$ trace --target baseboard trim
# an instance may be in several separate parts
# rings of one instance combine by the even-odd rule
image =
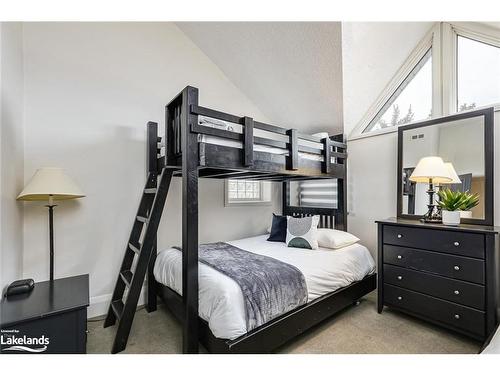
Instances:
[[[90,298],[90,304],[87,310],[87,317],[92,318],[99,317],[107,314],[110,303],[111,302],[112,294],[104,294],[106,295],[95,296]],[[145,304],[145,289],[143,288],[139,297],[138,306],[141,306]]]

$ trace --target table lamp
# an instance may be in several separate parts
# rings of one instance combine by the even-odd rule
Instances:
[[[443,184],[462,184],[462,182],[453,166],[454,165],[450,162],[444,162],[445,166],[448,172],[448,175],[451,179],[451,181],[442,183]]]
[[[56,206],[54,203],[55,200],[66,200],[84,197],[83,193],[73,180],[67,176],[62,168],[42,168],[37,170],[25,187],[22,192],[18,195],[17,200],[34,201],[49,201],[47,206],[49,215],[49,235],[50,257],[50,281],[54,281],[54,253],[53,218],[53,211]]]
[[[427,192],[429,196],[429,202],[427,205],[428,209],[427,213],[423,216],[422,221],[426,222],[435,223],[441,222],[441,218],[439,214],[435,209],[434,198],[435,191],[434,188],[434,184],[451,183],[452,178],[449,171],[441,157],[430,156],[420,159],[412,174],[409,179],[414,182],[419,183],[428,183],[429,186]]]

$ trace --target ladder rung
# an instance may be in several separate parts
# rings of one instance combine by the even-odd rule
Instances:
[[[127,270],[120,272],[120,275],[122,279],[129,288],[132,281],[133,274],[130,270]]]
[[[155,194],[157,190],[156,188],[146,188],[145,190],[144,188],[144,193],[149,194]]]
[[[141,216],[137,216],[137,220],[141,222],[146,223],[148,222],[148,218]]]
[[[116,300],[118,301],[114,301],[111,303],[112,309],[117,319],[120,320],[122,316],[124,307],[122,300]]]
[[[129,243],[129,248],[133,251],[138,254],[140,253],[140,246],[139,244],[135,245],[131,243]]]

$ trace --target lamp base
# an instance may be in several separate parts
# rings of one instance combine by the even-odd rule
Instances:
[[[435,207],[434,205],[428,205],[428,211],[420,220],[421,222],[430,223],[442,223],[442,218],[439,211],[436,212]]]

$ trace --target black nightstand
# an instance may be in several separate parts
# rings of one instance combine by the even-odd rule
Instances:
[[[14,296],[3,300],[0,307],[1,311],[1,349],[3,353],[86,353],[87,306],[89,305],[89,274],[59,279],[52,281],[37,282],[31,294]]]

